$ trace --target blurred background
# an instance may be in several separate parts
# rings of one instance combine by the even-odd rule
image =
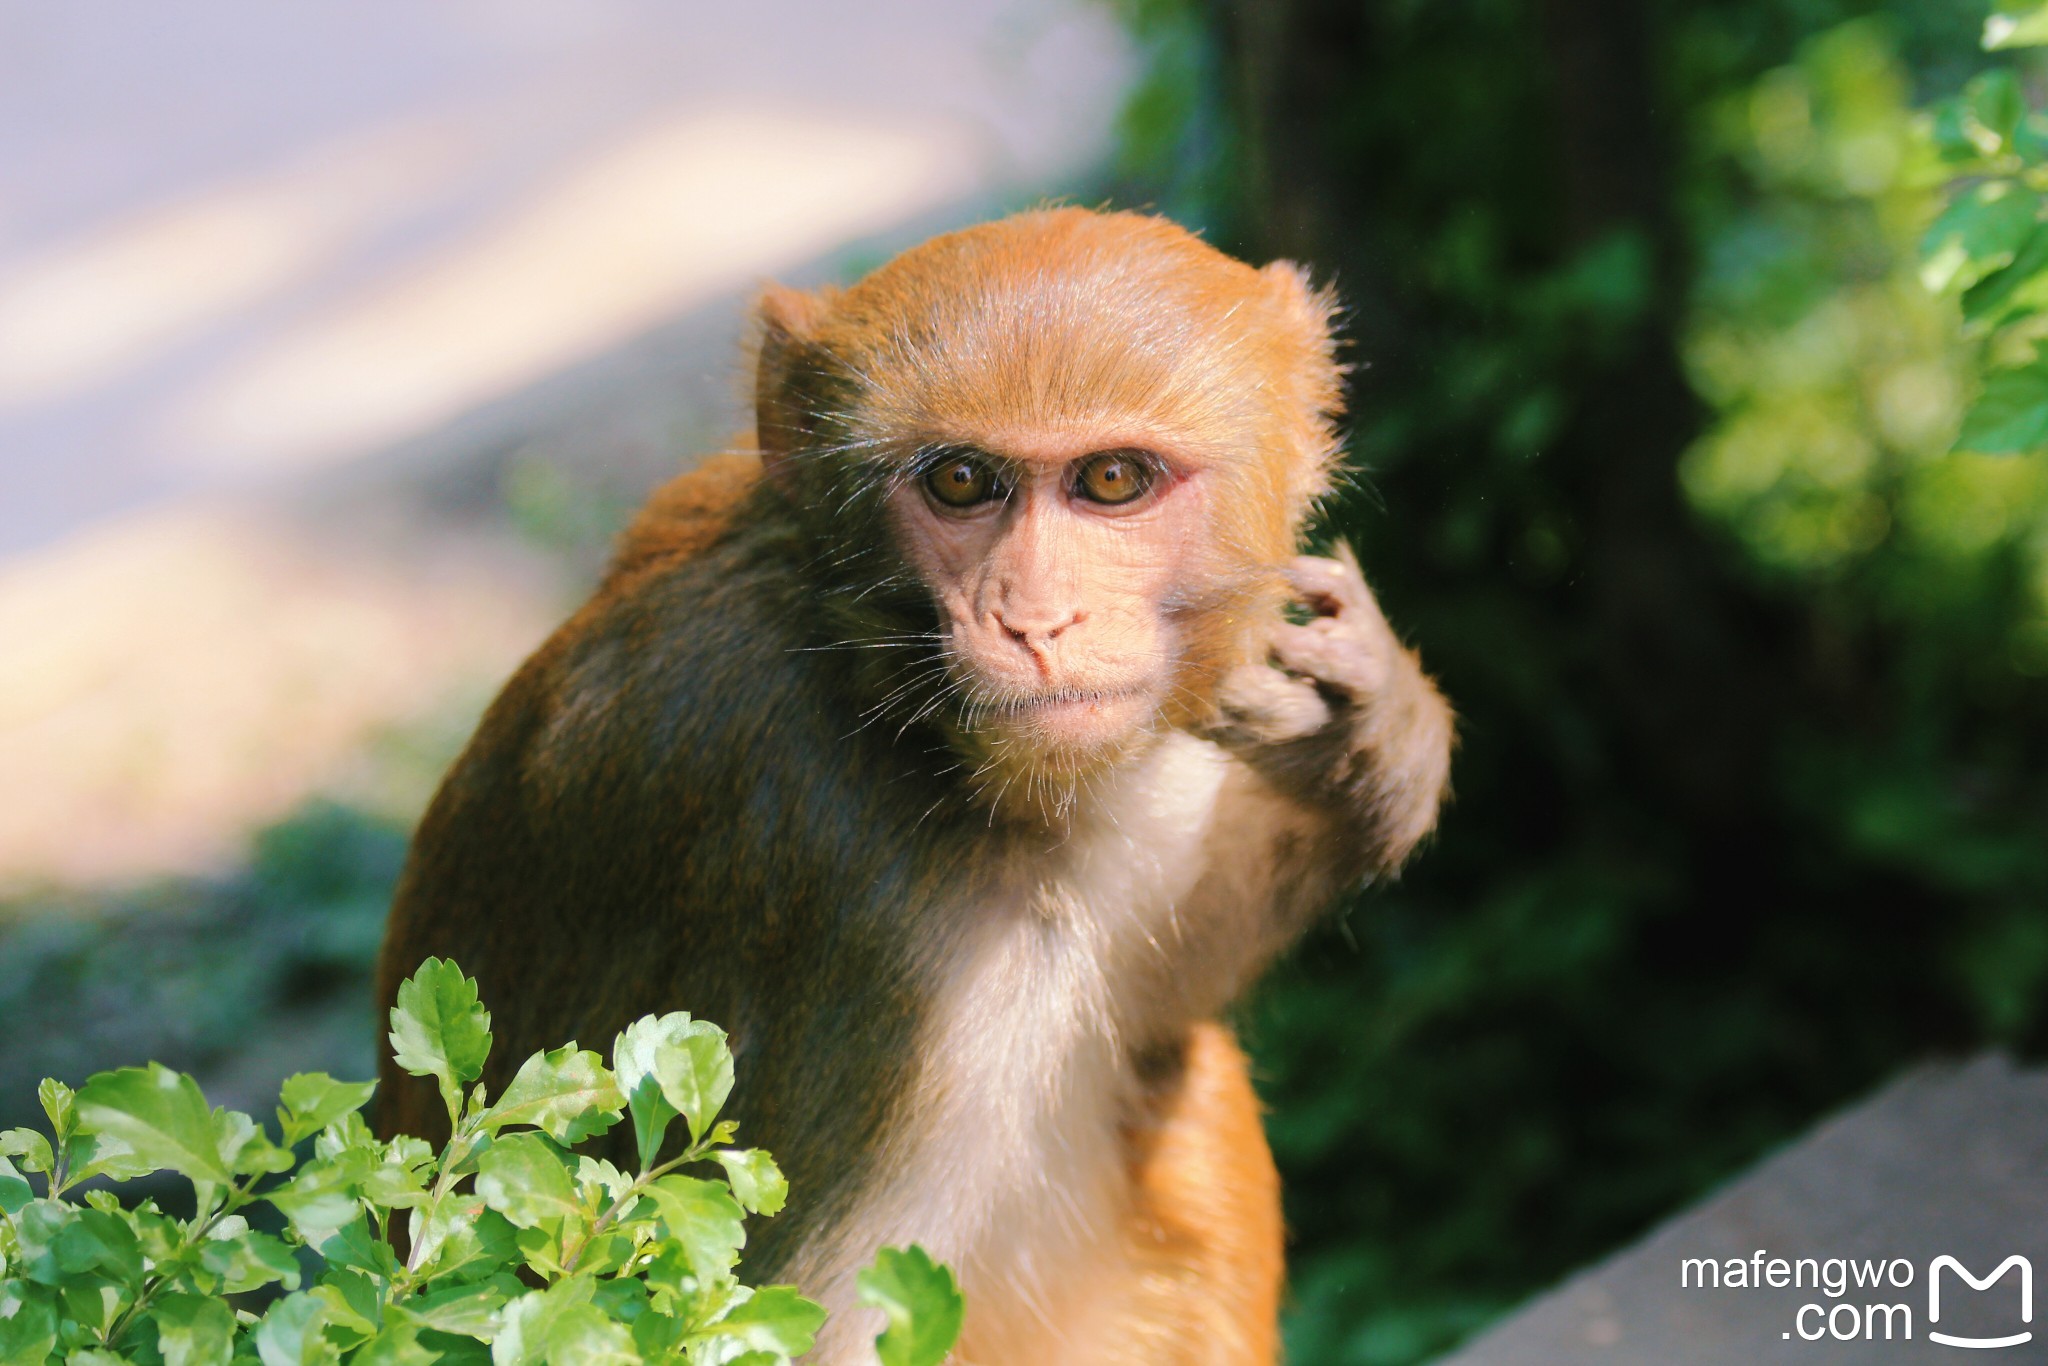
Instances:
[[[2048,138],[2037,117],[1956,114],[1957,91],[2043,93],[2038,59],[1985,51],[1975,0],[903,0],[727,6],[636,0],[0,3],[0,1126],[32,1117],[34,1080],[153,1058],[197,1072],[217,1102],[255,1108],[288,1070],[368,1075],[376,1042],[366,975],[409,826],[496,684],[590,586],[610,537],[645,491],[746,424],[736,345],[757,282],[848,279],[928,233],[1051,198],[1160,208],[1240,255],[1302,259],[1346,301],[1354,472],[1319,533],[1353,538],[1388,608],[1465,716],[1442,834],[1398,883],[1364,895],[1267,982],[1243,1013],[1291,1203],[1293,1361],[1388,1366],[1426,1360],[1922,1058],[1998,1046],[2028,1056],[2048,1046],[2048,459],[2048,424],[1994,456],[1955,449],[1987,355],[1927,241],[1955,172],[1943,140]]]

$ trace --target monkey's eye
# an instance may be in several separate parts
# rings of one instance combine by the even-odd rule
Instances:
[[[999,497],[1006,491],[999,477],[986,461],[973,454],[962,452],[948,452],[927,467],[923,480],[925,487],[934,499],[948,507],[969,508]]]
[[[1074,491],[1082,498],[1099,504],[1118,505],[1133,502],[1148,491],[1154,481],[1155,472],[1152,462],[1140,452],[1123,450],[1097,452],[1078,462],[1073,481]]]

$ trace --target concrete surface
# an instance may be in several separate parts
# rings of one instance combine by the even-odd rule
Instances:
[[[1442,1362],[1442,1366],[1880,1366],[1943,1362],[2048,1363],[2048,1304],[2036,1304],[2048,1266],[2048,1071],[2018,1069],[2003,1057],[1985,1056],[1963,1064],[1928,1065],[1912,1071],[1629,1248],[1548,1293]],[[2028,1260],[1979,1291],[1942,1266],[1937,1304],[1930,1302],[1930,1274],[1945,1255],[1981,1280],[2015,1255]],[[1688,1258],[1719,1263],[1721,1288],[1682,1283]],[[1950,1346],[1931,1340],[1934,1334],[1993,1340],[2031,1334],[2008,1346]],[[1838,1295],[1811,1279],[1844,1280],[1825,1265],[1830,1258],[1846,1259],[1848,1283]],[[1881,1262],[1881,1285],[1855,1285],[1855,1271]],[[1775,1258],[1786,1259],[1781,1279],[1807,1276],[1804,1286],[1769,1284]],[[1730,1259],[1741,1259],[1743,1288],[1731,1287]]]
[[[172,7],[0,0],[0,640],[0,894],[46,882],[95,886],[231,867],[248,832],[323,791],[410,817],[424,780],[363,771],[380,738],[481,702],[574,601],[611,529],[650,485],[724,442],[746,412],[737,358],[746,297],[763,277],[807,284],[855,272],[928,232],[1066,189],[1104,154],[1131,60],[1107,7],[1084,0],[784,0],[743,7],[702,0],[308,0],[195,0]]]
[[[96,516],[179,493],[249,485],[399,440],[607,348],[716,296],[953,202],[1053,191],[1104,151],[1129,62],[1108,7],[1079,0],[779,0],[748,6],[701,0],[306,0],[197,0],[172,6],[0,0],[0,554],[45,542]]]

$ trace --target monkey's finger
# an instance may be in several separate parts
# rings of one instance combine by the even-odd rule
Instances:
[[[1387,681],[1387,660],[1375,637],[1349,627],[1340,619],[1331,630],[1319,622],[1307,627],[1281,623],[1268,635],[1270,651],[1283,668],[1316,681],[1358,700],[1378,692]]]
[[[1379,618],[1379,609],[1349,548],[1339,543],[1339,558],[1300,556],[1291,560],[1283,573],[1295,592],[1316,611],[1338,616],[1355,616],[1370,620]]]
[[[1329,704],[1312,684],[1288,676],[1261,663],[1232,670],[1218,684],[1217,699],[1222,718],[1210,737],[1226,744],[1274,744],[1314,734],[1330,724],[1331,714]]]

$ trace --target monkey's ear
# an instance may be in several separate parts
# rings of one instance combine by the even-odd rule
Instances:
[[[756,377],[756,439],[767,478],[787,484],[792,456],[804,445],[813,427],[813,405],[807,395],[810,386],[804,382],[816,367],[814,335],[827,303],[822,297],[772,284],[764,289],[756,308],[760,328]]]
[[[1278,367],[1281,372],[1294,376],[1299,387],[1298,397],[1319,417],[1333,417],[1341,405],[1341,378],[1347,368],[1338,362],[1335,324],[1339,304],[1333,287],[1314,287],[1305,269],[1292,261],[1276,260],[1259,270],[1270,289],[1277,308],[1280,333],[1292,341],[1294,352]]]
[[[1274,260],[1259,271],[1267,280],[1277,299],[1286,322],[1313,349],[1327,352],[1333,348],[1332,331],[1337,302],[1334,289],[1313,287],[1305,268],[1289,260]]]
[[[1329,491],[1330,473],[1340,456],[1335,420],[1342,407],[1342,378],[1345,368],[1338,362],[1334,323],[1338,305],[1334,289],[1314,287],[1305,269],[1291,261],[1277,260],[1260,269],[1276,305],[1276,350],[1272,372],[1284,377],[1280,390],[1291,395],[1288,423],[1298,458],[1292,462],[1289,500],[1304,511],[1313,499]]]

